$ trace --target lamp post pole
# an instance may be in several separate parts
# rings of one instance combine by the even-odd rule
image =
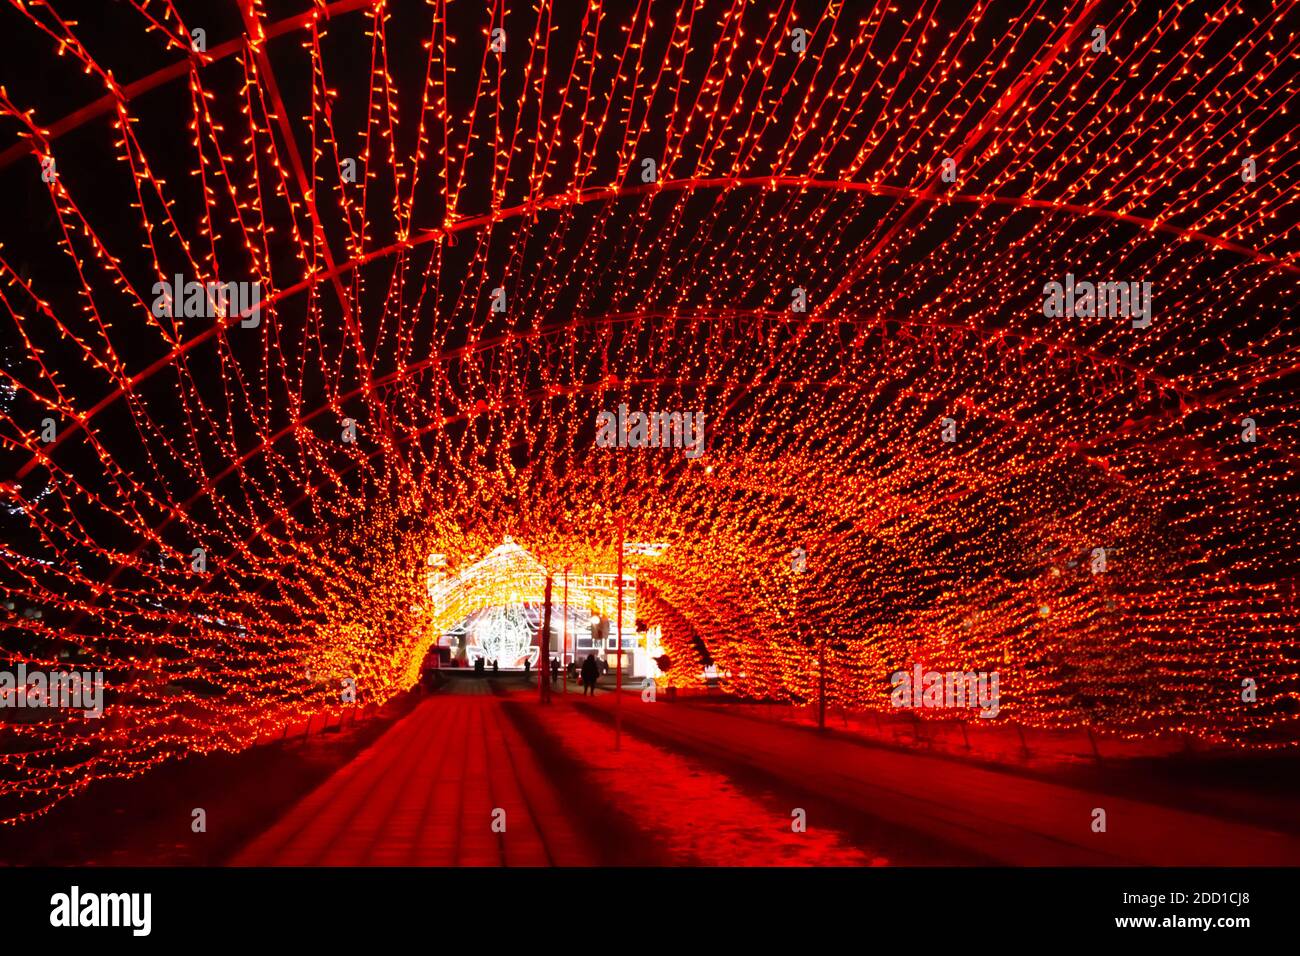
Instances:
[[[550,675],[550,632],[552,597],[552,576],[548,570],[546,577],[544,596],[544,604],[541,641],[541,666],[539,670],[539,701],[544,704],[550,704],[551,691],[549,679]]]
[[[819,731],[824,731],[825,727],[826,689],[826,636],[824,632],[817,640],[818,646],[818,727]],[[795,586],[794,599],[794,612],[796,632],[802,642],[803,628],[800,613],[801,588],[798,582]],[[792,569],[798,577],[796,581],[801,579],[806,570],[806,565],[799,563],[796,557],[796,563],[792,564]]]
[[[623,596],[624,532],[624,518],[620,513],[618,520],[617,594],[616,633],[617,660],[616,691],[615,750],[621,750],[621,720],[622,650]]]
[[[567,665],[565,659],[569,655],[567,627],[568,617],[568,603],[567,599],[568,587],[568,579],[570,566],[566,566],[564,572],[563,621],[563,630],[561,664],[563,675],[563,682],[562,693],[567,696]]]
[[[825,656],[826,644],[825,635],[819,641],[820,648],[819,659],[819,703],[818,724],[819,730],[824,731],[825,727],[826,699],[825,701],[826,689]]]

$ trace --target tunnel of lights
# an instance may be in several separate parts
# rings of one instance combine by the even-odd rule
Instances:
[[[1293,4],[1071,2],[1022,8],[993,3],[955,20],[936,3],[668,2],[595,3],[131,0],[89,16],[74,3],[25,1],[4,10],[5,46],[22,56],[0,90],[0,185],[14,212],[0,221],[1,654],[9,667],[103,671],[107,714],[0,715],[0,817],[23,820],[98,778],[131,776],[183,753],[239,748],[339,704],[339,682],[351,677],[360,703],[379,703],[414,685],[436,636],[484,608],[540,601],[546,575],[613,576],[621,516],[627,541],[663,544],[626,557],[639,625],[660,633],[669,685],[698,686],[707,666],[739,697],[806,704],[815,697],[822,654],[831,706],[886,710],[895,669],[999,670],[1002,720],[1038,728],[1096,727],[1118,735],[1183,734],[1220,746],[1287,747],[1300,740],[1296,591],[1297,281],[1297,15]],[[1154,282],[1153,321],[1043,315],[1043,285],[1066,275]],[[618,408],[705,414],[705,450],[597,447],[597,413]],[[173,278],[261,283],[260,315],[155,316],[153,286]],[[430,556],[449,581],[512,539],[529,561],[434,600]],[[574,602],[608,614],[612,601],[578,593]]]

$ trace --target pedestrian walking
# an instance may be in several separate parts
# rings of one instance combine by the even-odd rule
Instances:
[[[581,674],[584,696],[590,695],[594,697],[599,672],[599,668],[594,653],[590,653],[581,666]]]

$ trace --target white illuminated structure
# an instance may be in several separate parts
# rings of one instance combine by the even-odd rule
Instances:
[[[482,613],[469,629],[474,641],[465,650],[471,664],[481,657],[487,662],[497,661],[501,667],[514,668],[522,665],[526,658],[532,667],[537,664],[540,647],[533,644],[534,625],[530,622],[523,608],[516,606],[493,607]]]
[[[541,651],[533,642],[539,628],[547,571],[535,557],[507,535],[502,544],[458,573],[450,571],[445,554],[428,554],[425,571],[430,632],[441,635],[442,645],[460,649],[470,666],[477,660],[496,661],[501,668],[522,667],[526,658],[535,666]],[[568,583],[570,655],[575,650],[578,621],[586,621],[593,613],[614,621],[617,611],[617,578],[615,574],[569,574]],[[623,583],[624,638],[635,637],[636,605],[636,577],[632,569],[625,569]],[[562,650],[561,573],[553,574],[551,647],[558,655]],[[647,555],[659,554],[664,546],[647,544]],[[611,637],[607,650],[615,646]]]

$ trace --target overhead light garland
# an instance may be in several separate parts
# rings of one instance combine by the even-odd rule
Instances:
[[[993,3],[952,21],[899,5],[654,2],[638,6],[321,0],[276,20],[265,3],[238,0],[239,22],[180,0],[136,0],[79,23],[69,3],[28,2],[7,13],[7,38],[82,100],[63,112],[21,76],[0,93],[0,178],[30,212],[0,224],[0,439],[9,477],[0,489],[3,658],[15,666],[102,670],[107,708],[102,721],[64,712],[0,724],[0,818],[24,820],[97,778],[134,775],[179,754],[245,747],[319,711],[384,699],[412,685],[442,623],[430,606],[429,554],[450,578],[512,537],[549,573],[613,574],[618,514],[636,542],[637,616],[653,626],[667,684],[699,684],[706,666],[743,696],[810,702],[824,650],[832,706],[886,709],[894,670],[999,670],[1002,719],[1036,727],[1103,727],[1116,734],[1185,733],[1213,743],[1275,748],[1299,742],[1296,583],[1298,149],[1288,109],[1300,88],[1285,12],[1214,3],[1092,4],[1061,19]],[[598,416],[620,404],[652,413],[703,413],[703,448],[596,446]],[[1043,308],[1045,285],[1086,280],[1152,283],[1150,321]],[[209,315],[154,307],[156,282],[256,290]]]

